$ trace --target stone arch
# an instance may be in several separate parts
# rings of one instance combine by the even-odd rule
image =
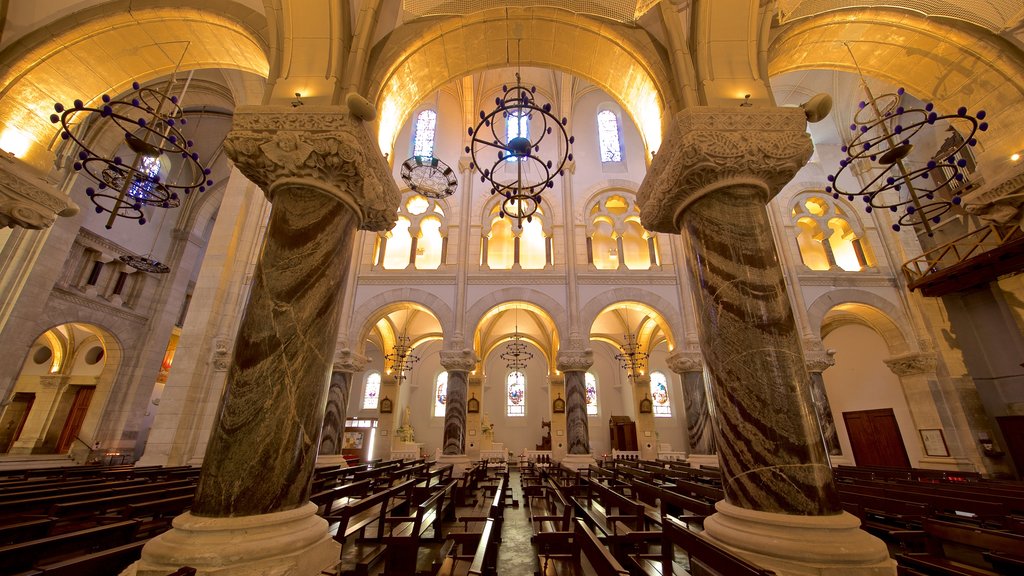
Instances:
[[[827,313],[845,305],[849,308],[843,311],[856,321],[868,326],[880,334],[886,342],[890,352],[894,356],[906,354],[912,351],[911,343],[916,341],[912,334],[906,333],[900,326],[910,326],[909,321],[896,305],[876,294],[858,289],[845,288],[831,291],[821,296],[811,303],[807,310],[808,322],[819,338],[823,338],[822,330]]]
[[[567,313],[564,306],[546,293],[531,289],[513,288],[503,288],[488,293],[470,305],[467,309],[464,316],[464,323],[470,335],[475,332],[485,314],[495,307],[506,302],[519,301],[530,303],[545,311],[554,323],[558,334],[564,336],[569,334],[567,317]]]
[[[1019,144],[1016,128],[1024,123],[1024,111],[1018,104],[1024,97],[1024,53],[1003,38],[979,28],[972,28],[921,15],[908,10],[872,8],[839,10],[800,20],[781,28],[769,47],[769,74],[773,76],[793,71],[816,69],[839,70],[856,73],[858,69],[843,42],[849,44],[863,73],[904,87],[917,98],[934,101],[939,110],[949,113],[964,105],[973,113],[984,108],[990,117],[998,119],[983,136],[985,148],[977,154],[990,158],[992,164],[1008,167],[1008,157]]]
[[[347,334],[348,345],[361,354],[365,347],[365,339],[372,329],[377,320],[394,308],[410,303],[419,304],[432,314],[440,323],[443,334],[454,334],[454,315],[450,306],[438,297],[426,291],[413,288],[399,288],[380,293],[357,306],[355,315],[349,325],[349,330]],[[344,340],[343,334],[339,334],[339,341]]]
[[[58,20],[20,39],[3,52],[8,56],[0,61],[0,126],[18,130],[33,142],[23,160],[45,171],[52,162],[57,130],[48,118],[53,109],[47,106],[30,107],[30,102],[59,102],[69,106],[77,98],[86,103],[96,102],[102,94],[121,94],[135,81],[143,82],[169,74],[176,69],[228,68],[249,72],[266,78],[269,70],[265,17],[247,8],[234,5],[228,10],[212,11],[205,2],[189,1],[171,6],[145,5],[125,0],[89,7]],[[89,74],[75,74],[75,82],[68,82],[63,74],[81,69],[88,67]]]
[[[661,326],[668,341],[670,350],[675,350],[677,346],[677,335],[684,334],[680,319],[681,314],[677,307],[659,295],[644,289],[632,287],[618,287],[602,293],[587,301],[581,308],[579,315],[581,326],[587,327],[588,332],[600,313],[608,307],[619,302],[637,302],[649,307],[658,313],[664,322]]]
[[[505,8],[488,9],[457,17],[423,18],[399,27],[375,46],[364,84],[368,98],[376,104],[379,112],[378,143],[383,153],[391,153],[398,133],[417,103],[445,83],[477,71],[516,65],[562,70],[587,79],[599,86],[616,100],[639,128],[647,150],[647,158],[661,146],[663,123],[678,106],[671,82],[672,73],[662,47],[640,30],[612,22],[575,14],[556,8],[537,7],[512,11]],[[470,55],[465,53],[465,45],[481,48]],[[522,43],[516,43],[517,36],[524,36]],[[480,38],[487,38],[486,43],[475,42]],[[519,59],[513,58],[519,47]],[[595,54],[608,55],[595,59]]]

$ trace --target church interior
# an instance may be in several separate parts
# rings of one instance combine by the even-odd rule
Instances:
[[[0,575],[446,575],[450,574],[1005,575],[1024,573],[1024,84],[1024,5],[1018,0],[517,0],[0,0],[0,340],[8,352],[0,356]]]

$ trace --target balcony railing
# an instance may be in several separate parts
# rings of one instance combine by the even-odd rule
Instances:
[[[911,290],[921,284],[928,276],[957,266],[971,259],[996,249],[1023,236],[1019,226],[999,227],[992,224],[966,234],[941,246],[935,248],[905,263],[902,269]]]

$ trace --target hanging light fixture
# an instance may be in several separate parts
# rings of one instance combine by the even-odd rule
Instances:
[[[500,358],[506,361],[506,365],[508,369],[514,372],[521,372],[527,367],[528,362],[535,356],[527,350],[527,344],[523,341],[521,336],[518,331],[518,306],[515,309],[515,325],[514,332],[510,339],[507,343],[505,352],[501,353]]]
[[[897,232],[904,226],[919,226],[931,237],[934,233],[932,225],[940,223],[943,215],[962,203],[969,149],[977,144],[976,133],[989,129],[984,110],[969,116],[967,107],[960,107],[955,114],[939,114],[929,102],[922,108],[904,106],[902,102],[906,90],[899,88],[896,92],[873,96],[850,48],[846,45],[858,71],[867,99],[861,102],[850,126],[854,138],[841,150],[848,155],[841,160],[839,169],[827,178],[831,184],[825,188],[835,199],[845,195],[850,202],[858,195],[866,203],[865,211],[870,213],[874,209],[888,209],[895,213],[904,210],[892,227]],[[952,147],[944,147],[921,167],[909,167],[906,162],[914,146],[910,140],[926,127],[933,126],[940,121],[947,123],[959,136]],[[863,166],[868,164],[877,171],[876,175],[859,189],[847,190],[840,184],[840,175],[856,162]]]
[[[479,111],[479,124],[468,129],[471,143],[464,151],[472,156],[470,167],[476,169],[482,182],[490,185],[492,195],[497,194],[503,197],[498,216],[514,218],[521,229],[523,220],[530,222],[538,209],[543,191],[554,186],[554,177],[564,174],[565,164],[573,159],[570,149],[575,139],[566,130],[567,118],[558,119],[551,111],[551,103],[538,104],[535,97],[536,86],[526,87],[522,85],[520,71],[516,70],[514,86],[502,86],[503,95],[495,98],[495,107],[491,112]],[[541,146],[548,137],[556,140],[552,143],[543,145],[546,149],[550,147],[557,150],[554,161],[540,158]]]
[[[76,99],[70,108],[56,102],[50,121],[61,126],[60,138],[74,142],[79,149],[73,168],[83,173],[97,184],[86,189],[86,193],[94,205],[97,213],[110,213],[105,226],[109,230],[117,218],[134,219],[140,224],[146,224],[145,208],[172,208],[180,205],[181,197],[195,191],[202,192],[214,182],[209,177],[211,171],[199,162],[199,155],[191,150],[193,143],[182,134],[180,127],[187,124],[178,95],[170,94],[176,80],[173,75],[163,89],[142,86],[137,82],[132,83],[132,91],[122,98],[112,98],[105,93],[101,98],[102,104],[88,104]],[[121,130],[124,142],[133,155],[126,158],[116,155],[103,155],[88,144],[93,131],[101,133],[108,129]],[[162,176],[180,156],[180,166],[174,179]],[[90,126],[89,134],[76,133],[77,126]]]
[[[385,360],[389,362],[392,370],[396,375],[396,380],[400,386],[405,377],[405,372],[412,369],[415,363],[419,361],[419,357],[411,354],[412,347],[408,336],[398,336],[390,354],[385,355]]]
[[[621,352],[615,356],[616,360],[620,361],[621,366],[627,373],[628,378],[635,383],[639,376],[643,375],[646,370],[647,363],[649,356],[647,353],[643,352],[637,336],[630,331],[629,320],[629,311],[627,307],[626,312],[626,334],[624,334],[624,342],[619,347]]]

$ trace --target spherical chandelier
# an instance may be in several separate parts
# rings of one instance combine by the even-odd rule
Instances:
[[[536,86],[524,87],[517,71],[515,85],[502,87],[503,95],[495,98],[495,108],[489,112],[479,111],[480,122],[467,130],[473,141],[464,151],[471,155],[471,168],[476,168],[482,182],[490,185],[490,194],[503,196],[498,216],[514,218],[521,229],[523,220],[530,223],[540,204],[542,191],[554,187],[554,177],[564,174],[565,165],[574,159],[570,149],[575,139],[566,130],[568,119],[555,117],[550,103],[538,104],[535,97]],[[555,160],[545,160],[540,157],[542,146],[557,149]]]

